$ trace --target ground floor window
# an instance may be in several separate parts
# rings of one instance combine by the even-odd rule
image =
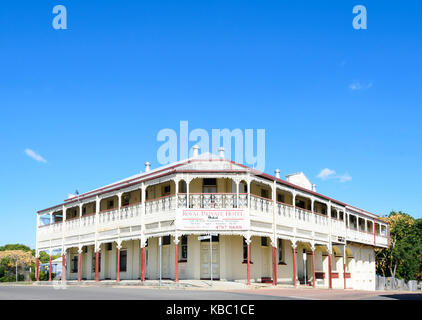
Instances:
[[[268,238],[266,237],[261,237],[261,246],[266,246],[264,247],[268,246]]]
[[[78,256],[76,255],[74,255],[72,259],[71,268],[71,272],[74,273],[78,272]]]
[[[245,238],[243,238],[243,263],[247,263],[248,257],[248,246],[246,242]],[[252,263],[251,261],[248,262]]]
[[[170,245],[170,236],[163,236],[162,239],[162,245]]]
[[[187,250],[187,237],[186,235],[181,237],[181,250],[179,260],[182,262],[186,262],[187,260],[188,253]]]
[[[285,264],[283,250],[283,241],[282,239],[278,239],[278,263],[281,264]]]
[[[126,272],[127,270],[127,251],[125,250],[121,250],[120,253],[120,272]]]

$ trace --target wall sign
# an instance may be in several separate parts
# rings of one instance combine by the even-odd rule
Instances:
[[[210,209],[184,209],[179,211],[177,219],[177,228],[187,230],[217,230],[221,231],[240,230],[246,230],[249,226],[249,220],[245,211],[241,209],[226,210]]]

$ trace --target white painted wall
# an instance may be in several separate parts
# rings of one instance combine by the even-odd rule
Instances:
[[[375,256],[373,247],[353,244],[348,244],[347,249],[354,258],[349,258],[348,268],[347,272],[351,272],[351,278],[346,280],[347,288],[366,290],[375,290]],[[219,248],[220,270],[219,276],[220,280],[246,282],[247,274],[247,264],[243,262],[243,240],[241,236],[227,236],[221,235],[218,244]],[[272,254],[270,241],[268,238],[268,247],[261,246],[261,237],[251,237],[250,257],[251,261],[250,270],[251,282],[261,282],[261,278],[265,276],[272,278]],[[187,262],[179,262],[179,279],[199,279],[201,272],[200,242],[197,235],[188,235],[188,255]],[[127,250],[127,271],[120,273],[120,280],[140,279],[140,262],[141,252],[139,240],[123,241],[121,250]],[[279,284],[293,284],[293,254],[290,240],[283,240],[283,248],[284,264],[278,264],[278,249],[277,252],[277,280]],[[114,281],[117,276],[117,254],[116,243],[113,243],[112,250],[106,250],[106,244],[101,244],[101,271],[99,275],[100,281],[109,278]],[[159,279],[159,253],[158,238],[149,238],[146,250],[146,279]],[[170,245],[163,246],[162,254],[162,277],[171,279],[175,278],[175,245],[172,237]],[[328,260],[326,248],[317,247],[315,251],[315,272],[325,272],[325,280],[317,280],[317,286],[328,287]],[[338,257],[332,259],[333,273],[338,272],[338,278],[332,278],[333,288],[344,288],[343,252],[341,247],[337,253]],[[82,252],[82,278],[89,280],[95,280],[95,272],[92,272],[92,259],[95,255],[94,246],[89,246],[86,253]],[[298,279],[303,278],[303,248],[307,246],[303,243],[298,243],[296,262]],[[68,250],[67,259],[67,280],[78,280],[78,273],[71,273],[71,261],[73,256],[78,255],[76,247]],[[308,279],[312,279],[312,254],[307,254],[307,269]],[[181,248],[179,242],[179,253]],[[268,252],[266,256],[264,250]],[[262,269],[267,266],[267,270]]]

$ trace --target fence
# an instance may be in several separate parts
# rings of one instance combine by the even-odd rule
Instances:
[[[410,280],[406,283],[407,282],[403,279],[399,279],[391,277],[385,277],[377,276],[376,279],[376,290],[387,290],[385,291],[391,290],[412,291],[416,291],[421,290],[422,285],[422,281],[418,283],[416,280]]]

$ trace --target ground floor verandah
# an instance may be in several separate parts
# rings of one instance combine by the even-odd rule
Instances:
[[[209,240],[199,240],[197,235],[187,235],[176,239],[171,236],[149,238],[145,246],[141,247],[140,240],[130,240],[119,243],[114,242],[102,243],[96,252],[94,245],[67,249],[63,259],[66,272],[62,277],[67,280],[84,281],[156,280],[160,279],[176,281],[194,279],[230,281],[249,284],[267,283],[271,284],[328,288],[346,288],[375,290],[375,259],[373,247],[354,244],[331,246],[331,251],[327,246],[298,241],[294,243],[290,240],[278,239],[274,245],[269,237],[252,236],[248,242],[242,236],[230,235],[221,235],[213,238],[211,244]]]

